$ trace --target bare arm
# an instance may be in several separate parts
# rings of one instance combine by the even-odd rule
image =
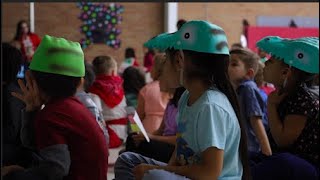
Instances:
[[[167,165],[170,166],[177,166],[178,165],[176,159],[177,145],[176,143],[175,148]]]
[[[218,179],[218,178],[221,173],[223,165],[223,159],[224,151],[216,148],[215,147],[211,147],[202,152],[202,158],[203,160],[201,164],[190,165],[186,166],[174,166],[169,163],[167,166],[156,167],[159,169],[163,169],[167,171],[175,173],[180,175],[185,176],[191,179],[198,179],[205,180],[210,179],[210,180],[214,179]]]
[[[294,143],[294,142],[298,137],[301,133],[306,124],[307,118],[306,116],[298,115],[287,115],[285,118],[283,124],[280,120],[280,118],[277,111],[277,107],[271,104],[268,104],[268,112],[269,124],[272,136],[279,147],[287,147],[292,144]]]
[[[176,136],[165,136],[153,135],[150,137],[153,141],[154,140],[167,143],[170,144],[175,145],[176,141]]]
[[[145,109],[144,105],[145,103],[144,99],[140,93],[139,92],[138,99],[137,110],[137,114],[138,114],[142,122],[144,120],[145,116]]]
[[[163,119],[160,126],[157,130],[152,133],[153,135],[157,135],[162,136],[165,126],[164,121],[164,119]]]
[[[259,142],[261,147],[262,153],[268,156],[272,155],[272,152],[267,135],[264,127],[262,121],[261,117],[255,116],[254,116],[250,118],[250,122],[252,127],[253,127],[254,132]]]

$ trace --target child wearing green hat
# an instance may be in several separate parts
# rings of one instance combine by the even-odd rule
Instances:
[[[107,178],[108,158],[108,147],[102,130],[88,109],[74,96],[81,81],[85,74],[84,55],[79,43],[66,40],[62,38],[57,38],[45,35],[40,45],[34,54],[33,59],[30,65],[30,71],[26,75],[27,85],[25,86],[20,80],[19,83],[22,93],[13,92],[12,94],[23,101],[26,105],[25,113],[22,115],[26,118],[22,121],[21,138],[24,145],[36,149],[42,159],[37,166],[18,172],[21,173],[32,174],[43,179],[89,179],[104,180]]]
[[[252,167],[252,178],[261,180],[268,179],[319,179],[319,154],[320,150],[319,135],[320,131],[319,112],[319,93],[314,93],[307,84],[308,81],[313,80],[314,76],[319,73],[319,37],[308,37],[293,39],[287,39],[274,36],[269,36],[258,41],[257,46],[273,56],[265,63],[264,74],[265,81],[275,84],[276,90],[269,95],[267,106],[270,131],[275,144],[273,156],[269,157]]]
[[[246,136],[245,130],[243,127],[236,95],[229,80],[228,75],[229,52],[226,35],[222,28],[206,21],[189,21],[183,25],[177,32],[169,34],[167,33],[161,34],[148,41],[145,45],[150,48],[156,48],[162,51],[166,51],[166,57],[163,73],[170,88],[176,88],[183,85],[186,89],[179,101],[177,119],[178,129],[175,149],[168,164],[163,163],[131,152],[122,153],[117,160],[115,166],[115,179],[151,179],[155,180],[162,179],[248,179],[248,171]]]

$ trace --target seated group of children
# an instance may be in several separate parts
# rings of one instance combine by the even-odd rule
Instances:
[[[319,72],[319,39],[314,37],[287,39],[272,36],[266,37],[258,42],[257,46],[273,56],[264,63],[263,78],[266,82],[274,84],[276,90],[270,93],[266,99],[261,94],[261,88],[253,81],[259,69],[259,56],[250,50],[243,48],[229,49],[225,32],[221,27],[206,21],[188,21],[176,32],[171,34],[165,33],[149,40],[145,46],[151,49],[155,47],[166,54],[156,54],[151,72],[153,82],[146,84],[140,71],[135,67],[128,67],[122,72],[122,77],[118,75],[116,61],[108,56],[98,56],[89,64],[85,64],[83,52],[79,44],[71,41],[46,35],[35,53],[26,76],[26,85],[22,80],[18,80],[19,90],[15,89],[12,95],[26,104],[22,111],[20,138],[23,146],[32,150],[33,162],[23,166],[9,164],[2,168],[2,176],[8,179],[70,179],[106,179],[108,166],[108,148],[118,147],[125,142],[127,147],[119,156],[115,165],[115,179],[279,179],[319,179],[319,150],[318,134],[320,129],[319,118],[319,96],[311,87],[311,83]],[[141,133],[128,133],[128,103],[136,109],[151,141],[147,142]],[[138,78],[140,83],[131,83]]]

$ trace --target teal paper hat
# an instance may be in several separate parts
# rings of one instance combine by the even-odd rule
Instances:
[[[229,50],[226,36],[224,30],[220,27],[214,24],[212,24],[206,21],[194,20],[195,21],[190,21],[184,24],[179,30],[174,33],[164,33],[157,36],[151,39],[144,44],[145,47],[159,49],[160,51],[164,51],[169,48],[173,48],[177,50],[190,50],[198,52],[217,54],[222,54],[229,55]]]
[[[273,56],[278,59],[283,60],[287,64],[303,71],[310,73],[319,73],[319,37],[308,37],[293,39],[281,38],[277,36],[267,36],[256,43],[257,47],[265,51]]]
[[[58,38],[47,35],[45,35],[33,56],[29,69],[37,71],[42,72],[62,75],[76,77],[84,77],[85,73],[84,54],[79,43],[70,41],[63,38]]]

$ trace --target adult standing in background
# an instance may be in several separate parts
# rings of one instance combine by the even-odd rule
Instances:
[[[25,60],[25,61],[29,63],[32,59],[33,55],[41,40],[37,34],[31,32],[28,24],[27,21],[23,20],[20,20],[17,25],[15,37],[13,42],[15,42],[20,45],[20,49]]]

